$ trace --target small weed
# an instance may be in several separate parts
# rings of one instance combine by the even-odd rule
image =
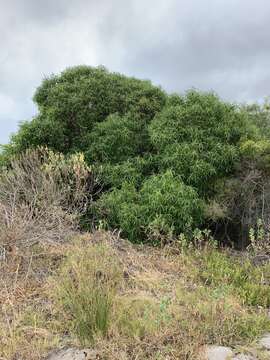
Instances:
[[[207,287],[199,286],[191,292],[179,287],[177,291],[177,300],[182,307],[183,311],[180,317],[181,324],[185,327],[187,332],[192,328],[199,338],[203,339],[204,343],[226,345],[231,345],[239,342],[252,340],[259,336],[270,328],[270,320],[265,313],[259,313],[254,309],[244,308],[237,298],[225,293],[223,289],[208,289]]]
[[[213,288],[217,288],[222,285],[224,290],[229,294],[233,294],[240,297],[244,305],[261,306],[266,308],[270,306],[270,263],[259,267],[254,266],[249,259],[237,259],[223,252],[215,250],[205,251],[206,252],[197,253],[197,276],[202,283]]]

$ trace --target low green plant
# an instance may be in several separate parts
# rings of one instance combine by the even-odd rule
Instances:
[[[195,228],[189,236],[183,233],[180,234],[177,239],[177,244],[178,244],[181,251],[190,251],[196,249],[196,251],[200,249],[201,250],[205,248],[208,248],[213,249],[217,248],[217,242],[213,237],[210,230],[206,229],[201,229]]]
[[[136,339],[142,339],[147,336],[153,336],[163,329],[171,325],[174,315],[171,311],[170,306],[170,298],[165,297],[157,301],[157,299],[149,297],[133,298],[132,296],[118,300],[120,305],[116,308],[116,324],[118,332],[123,335]]]
[[[270,285],[269,281],[270,275],[270,264],[266,264],[261,266],[254,266],[249,258],[244,257],[240,258],[229,256],[224,252],[215,250],[208,250],[198,254],[197,272],[197,276],[202,283],[212,288],[215,287],[219,287],[221,284],[228,294],[233,294],[240,297],[243,303],[243,304],[256,306],[269,307],[270,305]]]
[[[249,229],[249,237],[250,243],[248,247],[248,250],[252,253],[256,255],[270,255],[270,237],[269,224],[268,226],[264,223],[262,219],[258,219],[257,222],[256,226]]]
[[[264,312],[260,314],[254,309],[249,309],[242,306],[238,298],[227,293],[225,288],[217,288],[210,289],[205,286],[199,286],[192,291],[184,290],[180,285],[176,292],[177,301],[183,306],[184,311],[180,316],[180,323],[183,329],[188,332],[192,331],[199,338],[203,339],[204,344],[210,344],[231,345],[237,342],[250,341],[261,335],[269,329],[270,321]]]

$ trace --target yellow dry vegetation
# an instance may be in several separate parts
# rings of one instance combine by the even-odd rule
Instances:
[[[111,233],[99,231],[92,234],[79,234],[67,242],[56,245],[45,244],[24,248],[14,248],[7,251],[1,261],[0,286],[0,360],[33,360],[44,359],[50,350],[66,346],[95,348],[101,359],[138,360],[153,359],[200,359],[205,344],[215,344],[226,345],[247,350],[254,346],[254,342],[258,336],[270,329],[270,320],[267,316],[270,266],[264,265],[256,268],[248,258],[236,256],[227,252],[212,248],[181,250],[176,247],[155,248],[146,246],[134,246]],[[257,351],[257,357],[263,360],[266,355]]]

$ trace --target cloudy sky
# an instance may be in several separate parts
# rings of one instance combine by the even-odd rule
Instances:
[[[167,90],[181,92],[192,87],[204,90],[213,90],[226,99],[242,102],[247,101],[259,101],[270,93],[270,0],[68,0],[0,0],[0,37],[1,41],[0,60],[0,143],[6,143],[11,132],[16,131],[18,122],[32,117],[36,112],[32,99],[33,92],[44,76],[59,72],[68,66],[83,64],[95,65],[102,64],[111,70],[142,78],[150,79]]]

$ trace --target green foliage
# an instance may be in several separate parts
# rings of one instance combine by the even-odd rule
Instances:
[[[254,140],[249,139],[241,143],[240,149],[241,155],[244,160],[249,162],[249,164],[253,164],[260,169],[264,171],[265,171],[269,170],[270,162],[270,140],[266,139]]]
[[[231,345],[234,343],[240,343],[247,340],[252,341],[257,337],[263,334],[269,327],[270,321],[263,311],[261,314],[250,308],[245,308],[243,304],[239,303],[231,294],[224,292],[219,283],[216,287],[210,288],[205,285],[194,286],[194,290],[188,291],[180,286],[176,293],[176,298],[184,308],[184,318],[181,322],[181,327],[188,331],[192,328],[192,332],[198,337],[202,339],[204,343],[212,344],[215,343],[222,345]]]
[[[144,178],[150,173],[154,166],[154,159],[145,157],[135,157],[119,163],[115,164],[106,163],[101,165],[97,167],[97,171],[98,171],[105,185],[116,188],[120,188],[124,182],[131,183],[137,187],[141,184]]]
[[[130,114],[126,116],[122,117],[116,114],[110,116],[104,121],[95,125],[87,140],[89,145],[86,154],[89,162],[114,163],[118,163],[129,159],[145,152],[149,147],[149,143],[145,119],[141,119],[138,115]]]
[[[103,67],[80,66],[67,69],[58,75],[53,75],[45,79],[35,93],[34,100],[40,112],[32,120],[21,124],[18,133],[12,136],[10,144],[4,147],[0,159],[0,165],[7,165],[12,156],[27,149],[45,145],[49,148],[67,154],[82,152],[87,162],[99,176],[100,185],[95,196],[96,205],[87,212],[90,217],[95,214],[94,222],[105,221],[110,228],[119,227],[128,238],[134,241],[140,241],[166,233],[173,237],[183,231],[199,226],[215,228],[221,222],[232,225],[250,221],[246,227],[256,224],[259,209],[253,210],[247,216],[247,208],[253,203],[258,203],[257,198],[250,199],[246,208],[239,197],[257,193],[269,175],[270,145],[269,106],[267,102],[263,105],[238,106],[223,101],[213,93],[204,93],[193,90],[187,92],[183,95],[174,94],[168,95],[160,88],[152,85],[150,81],[144,81],[109,72]],[[256,190],[252,191],[252,172],[254,168],[261,178]],[[206,203],[208,207],[198,205],[198,215],[194,210],[194,202],[200,204]],[[241,184],[248,184],[244,192]]]
[[[268,264],[259,267],[255,267],[249,259],[239,259],[227,256],[226,254],[214,250],[205,253],[203,257],[200,255],[199,263],[197,269],[198,273],[197,276],[202,282],[202,283],[215,288],[219,286],[224,295],[224,293],[230,293],[239,297],[245,305],[260,306],[268,308],[270,304],[270,287],[269,283],[270,275],[270,265]]]
[[[140,196],[133,184],[128,183],[124,183],[120,189],[114,189],[110,192],[103,194],[97,204],[98,208],[98,212],[100,216],[104,218],[107,223],[113,228],[119,228],[123,231],[123,235],[128,237],[130,240],[135,242],[140,240],[142,237],[142,230],[141,226],[144,224],[145,218],[144,220],[141,213],[140,200]]]
[[[144,216],[148,219],[148,226],[158,218],[160,219],[178,234],[190,230],[192,227],[200,224],[202,217],[203,205],[196,192],[192,187],[186,185],[174,175],[171,171],[167,171],[166,173],[159,175],[149,177],[143,184],[140,192],[141,196],[142,208]]]
[[[170,104],[164,108],[162,112],[158,114],[150,127],[153,144],[160,150],[165,148],[168,144],[183,141],[198,141],[206,142],[209,140],[220,140],[220,142],[225,142],[229,144],[235,144],[239,140],[242,133],[241,128],[243,124],[243,117],[241,113],[236,111],[236,109],[230,104],[222,102],[217,96],[211,93],[202,93],[195,91],[188,91],[178,104]],[[166,131],[161,132],[162,129]]]
[[[149,128],[151,140],[161,158],[161,163],[164,168],[172,168],[182,177],[184,181],[196,187],[204,193],[208,190],[206,184],[216,179],[232,172],[238,157],[238,150],[237,145],[243,132],[244,118],[232,105],[221,102],[219,98],[213,94],[201,94],[194,91],[190,91],[182,98],[178,98],[170,99],[169,106],[165,107],[155,118],[151,123]]]
[[[245,115],[248,121],[249,127],[249,132],[251,132],[256,140],[263,138],[268,140],[270,136],[270,107],[269,98],[265,98],[265,100],[263,104],[254,103],[242,106],[240,109]]]
[[[8,161],[8,160],[11,156],[8,152],[8,148],[10,148],[6,145],[7,146],[1,145],[0,146],[0,169],[6,166]]]
[[[202,219],[203,209],[203,204],[196,192],[192,187],[186,185],[170,171],[163,174],[151,176],[143,182],[141,189],[138,191],[133,184],[128,183],[124,183],[120,189],[114,189],[112,192],[104,194],[99,201],[100,208],[103,209],[103,215],[111,226],[122,229],[124,235],[133,241],[139,242],[142,238],[147,239],[147,233],[154,229],[167,234],[172,233],[177,234],[190,231],[193,226],[199,225]]]
[[[30,123],[26,122],[22,124],[18,133],[10,141],[18,152],[30,146],[47,145],[60,152],[83,151],[88,148],[88,138],[94,124],[104,121],[109,115],[117,113],[121,116],[130,112],[149,120],[159,111],[165,102],[165,95],[159,88],[155,87],[149,82],[126,77],[116,73],[110,73],[103,67],[94,68],[87,66],[79,66],[65,70],[59,75],[54,75],[44,80],[34,95],[34,101],[38,105],[39,113]]]
[[[15,155],[25,151],[26,149],[31,148],[35,148],[39,146],[46,146],[54,150],[61,152],[65,152],[66,140],[65,131],[61,123],[54,122],[50,116],[39,114],[31,121],[25,121],[20,124],[19,131],[15,134],[11,136],[11,141],[6,147],[6,153],[11,155]]]

